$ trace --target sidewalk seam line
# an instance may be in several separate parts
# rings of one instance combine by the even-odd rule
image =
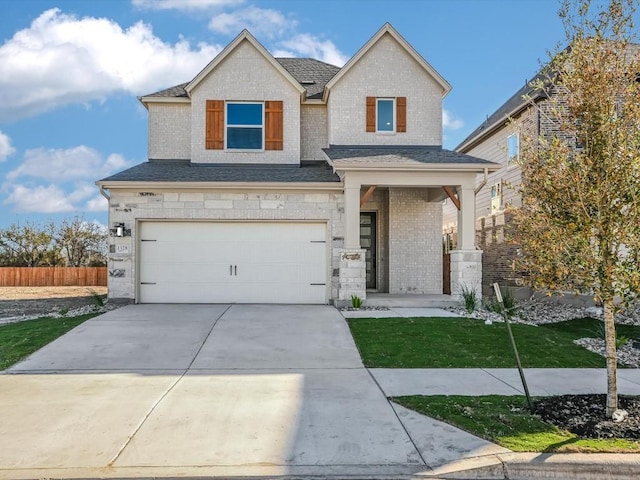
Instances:
[[[373,374],[370,371],[368,367],[364,367],[366,371],[372,379],[384,397],[395,416],[414,448],[423,464],[429,469],[433,470],[431,466],[427,463],[420,450],[404,424],[400,418],[396,410],[384,391]]]
[[[519,393],[520,395],[524,395],[524,391],[520,390],[512,385],[503,380],[495,375],[488,371],[484,368],[480,368],[480,370],[484,372],[497,380],[511,388]]]
[[[154,403],[134,430],[127,438],[124,443],[108,463],[107,467],[113,467],[115,463],[136,435],[153,412],[162,401],[175,387],[184,377],[187,373],[202,349],[218,322],[222,317],[231,307],[230,304],[216,319],[205,338],[198,349],[191,362],[183,372],[166,390]]]

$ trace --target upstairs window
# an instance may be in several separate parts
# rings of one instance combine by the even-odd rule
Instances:
[[[381,133],[401,133],[406,132],[407,115],[406,112],[406,97],[366,97],[366,132]]]
[[[207,100],[205,116],[205,150],[243,150],[247,151],[282,150],[284,145],[283,100],[273,100],[262,102],[251,101],[247,102],[216,100]]]
[[[395,99],[390,99],[378,98],[376,101],[376,132],[395,132]]]
[[[507,138],[507,164],[510,165],[518,160],[519,156],[519,136],[516,132]]]
[[[226,149],[259,150],[263,149],[263,128],[264,124],[263,103],[245,103],[227,102],[226,107]]]

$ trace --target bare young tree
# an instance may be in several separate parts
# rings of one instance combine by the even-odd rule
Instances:
[[[54,266],[62,264],[63,262],[54,244],[52,236],[47,230],[36,224],[31,223],[27,223],[21,226],[16,224],[11,224],[8,228],[0,230],[0,261],[3,266]]]
[[[76,216],[72,219],[65,219],[58,225],[51,223],[49,229],[57,247],[66,260],[67,265],[75,267],[104,264],[105,260],[107,240],[107,235],[104,227],[92,222],[88,222],[81,217]]]
[[[515,262],[517,268],[525,270],[532,287],[550,292],[568,292],[589,293],[603,306],[605,330],[607,377],[607,412],[609,416],[618,408],[617,387],[617,366],[614,317],[618,307],[636,299],[640,290],[640,82],[639,46],[634,44],[633,21],[636,0],[609,0],[604,8],[597,10],[590,0],[562,0],[560,12],[568,47],[551,57],[547,78],[537,86],[547,92],[551,108],[540,113],[557,124],[556,135],[536,138],[524,138],[520,164],[522,175],[521,190],[523,205],[516,213],[516,241],[521,247],[521,255]]]

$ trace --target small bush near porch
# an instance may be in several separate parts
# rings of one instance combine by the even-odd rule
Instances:
[[[508,339],[505,323],[486,325],[480,320],[463,318],[388,318],[384,319],[349,319],[349,326],[365,365],[373,368],[515,368],[514,358]],[[534,326],[519,324],[512,325],[522,362],[524,368],[605,368],[604,358],[573,343],[575,339],[595,336],[602,323],[598,319],[584,318],[553,324]],[[633,339],[640,339],[640,327],[619,325],[617,329],[618,335]]]

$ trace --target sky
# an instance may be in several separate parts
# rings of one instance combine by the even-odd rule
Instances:
[[[341,66],[387,21],[454,87],[444,101],[444,147],[452,149],[535,74],[550,52],[562,44],[564,34],[557,14],[558,0],[39,0],[0,0],[0,229],[12,224],[45,223],[75,216],[107,225],[107,202],[93,182],[147,160],[147,113],[136,97],[189,81],[202,69],[245,27],[275,56],[311,57]]]

